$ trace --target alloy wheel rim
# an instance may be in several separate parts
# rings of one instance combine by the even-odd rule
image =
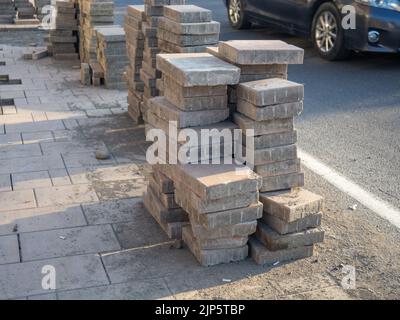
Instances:
[[[229,6],[229,16],[232,23],[237,24],[240,20],[241,9],[239,0],[231,0]]]
[[[338,27],[335,16],[329,11],[324,11],[326,12],[322,12],[317,21],[315,35],[316,41],[317,47],[318,45],[319,50],[325,53],[329,53],[335,47],[338,31]]]

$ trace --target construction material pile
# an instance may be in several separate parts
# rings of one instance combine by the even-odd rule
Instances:
[[[135,123],[141,123],[142,121],[141,106],[143,97],[144,85],[143,81],[141,79],[140,71],[142,67],[144,44],[145,42],[142,30],[142,25],[145,19],[144,6],[128,6],[125,18],[124,28],[126,35],[126,48],[129,61],[129,65],[126,67],[125,75],[128,87],[128,113]]]
[[[13,0],[0,0],[0,23],[3,24],[11,24],[14,22],[15,14],[15,9]]]
[[[126,52],[125,33],[124,29],[120,27],[107,27],[97,29],[97,59],[103,70],[104,82],[106,88],[113,89],[126,89],[127,85],[124,79],[124,71],[129,62]]]
[[[50,54],[52,54],[55,59],[60,60],[73,60],[79,58],[78,49],[78,29],[77,10],[75,5],[75,1],[69,0],[71,1],[56,1],[56,7],[57,13],[55,21],[55,30],[50,30],[48,50]]]
[[[17,14],[16,19],[17,17],[16,21],[17,23],[17,20],[26,20],[24,19],[33,20],[35,17],[36,10],[35,8],[29,0],[14,0],[14,3]]]
[[[172,5],[164,7],[164,15],[159,21],[157,31],[158,45],[162,52],[167,53],[184,53],[205,52],[208,46],[213,45],[218,43],[219,39],[220,26],[219,22],[212,21],[212,11],[193,5]]]
[[[79,0],[80,13],[79,20],[80,50],[81,62],[89,63],[97,60],[97,36],[95,28],[97,26],[114,25],[114,2],[105,0]]]

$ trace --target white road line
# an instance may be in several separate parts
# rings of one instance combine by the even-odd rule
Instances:
[[[372,194],[334,170],[330,168],[326,165],[306,152],[299,150],[299,156],[306,167],[323,178],[328,182],[343,192],[344,192],[383,218],[387,220],[396,227],[400,229],[400,211],[385,201]]]

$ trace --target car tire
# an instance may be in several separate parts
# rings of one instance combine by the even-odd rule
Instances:
[[[228,18],[230,23],[233,28],[238,29],[249,29],[251,26],[251,24],[246,13],[243,9],[244,7],[243,0],[227,0],[227,4]]]
[[[312,41],[319,55],[324,59],[332,61],[345,59],[349,54],[349,50],[346,50],[344,38],[344,31],[341,24],[342,18],[340,13],[334,4],[329,2],[321,5],[314,16],[312,27]]]

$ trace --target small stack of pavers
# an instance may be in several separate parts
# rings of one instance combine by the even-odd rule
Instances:
[[[97,59],[103,70],[105,87],[111,89],[126,89],[127,85],[124,79],[124,71],[129,62],[126,52],[125,32],[122,27],[107,27],[97,29]]]
[[[167,53],[184,53],[205,52],[208,46],[218,43],[219,38],[220,26],[219,22],[212,21],[212,11],[193,5],[171,5],[164,7],[164,17],[160,18],[157,29],[158,45],[162,52]]]
[[[276,78],[287,79],[288,73],[288,63],[279,63],[282,61],[275,60],[279,55],[272,55],[272,59],[266,63],[255,56],[245,60],[240,60],[235,52],[246,50],[268,50],[272,51],[293,49],[294,50],[300,50],[297,48],[280,41],[250,41],[236,40],[234,41],[220,42],[217,47],[208,47],[206,51],[226,61],[235,65],[241,69],[241,74],[240,83],[265,79]],[[231,117],[235,111],[236,113],[237,101],[237,96],[236,92],[237,86],[230,86],[228,89],[228,97],[229,107],[231,111]],[[292,59],[291,63],[302,63],[302,60],[293,61]]]
[[[143,81],[141,80],[140,71],[142,67],[144,44],[144,35],[142,31],[142,25],[145,19],[144,7],[142,4],[137,6],[128,6],[125,18],[124,28],[126,35],[126,43],[127,53],[130,63],[125,70],[125,75],[128,87],[128,113],[135,123],[140,123],[143,121],[141,111],[141,106],[143,97],[144,85]]]
[[[294,127],[294,117],[300,115],[303,110],[304,89],[303,85],[286,80],[287,76],[273,77],[268,72],[266,79],[244,82],[236,86],[237,112],[233,114],[233,120],[243,130],[252,129],[254,139],[248,146],[247,139],[243,139],[245,152],[241,160],[246,162],[262,179],[260,190],[260,200],[264,205],[264,213],[263,220],[258,223],[256,235],[250,242],[253,257],[258,264],[272,264],[311,256],[313,252],[313,244],[323,241],[324,233],[320,228],[323,205],[323,199],[319,196],[301,188],[304,184],[304,175],[301,171],[300,164],[297,153],[297,133]],[[287,70],[287,64],[302,64],[304,54],[303,50],[279,41],[229,41],[224,43],[220,43],[218,55],[246,70],[253,68],[266,71],[271,70]]]
[[[95,28],[97,26],[103,27],[107,25],[114,25],[114,2],[110,0],[80,0],[80,15],[79,20],[80,28],[79,26],[80,42],[80,51],[81,61],[84,62],[89,63],[97,60],[97,36]]]
[[[55,21],[55,30],[50,30],[48,52],[53,55],[54,58],[58,60],[74,60],[79,58],[78,49],[78,36],[77,38],[78,23],[76,13],[75,1],[69,0],[71,1],[56,1],[56,5],[57,15]]]
[[[0,0],[0,23],[3,24],[11,24],[14,22],[15,14],[15,9],[13,0]]]
[[[22,20],[30,20],[32,23],[34,19],[36,11],[35,7],[28,1],[30,0],[14,0],[14,3],[17,14],[15,22],[18,24],[19,22],[17,21]]]

